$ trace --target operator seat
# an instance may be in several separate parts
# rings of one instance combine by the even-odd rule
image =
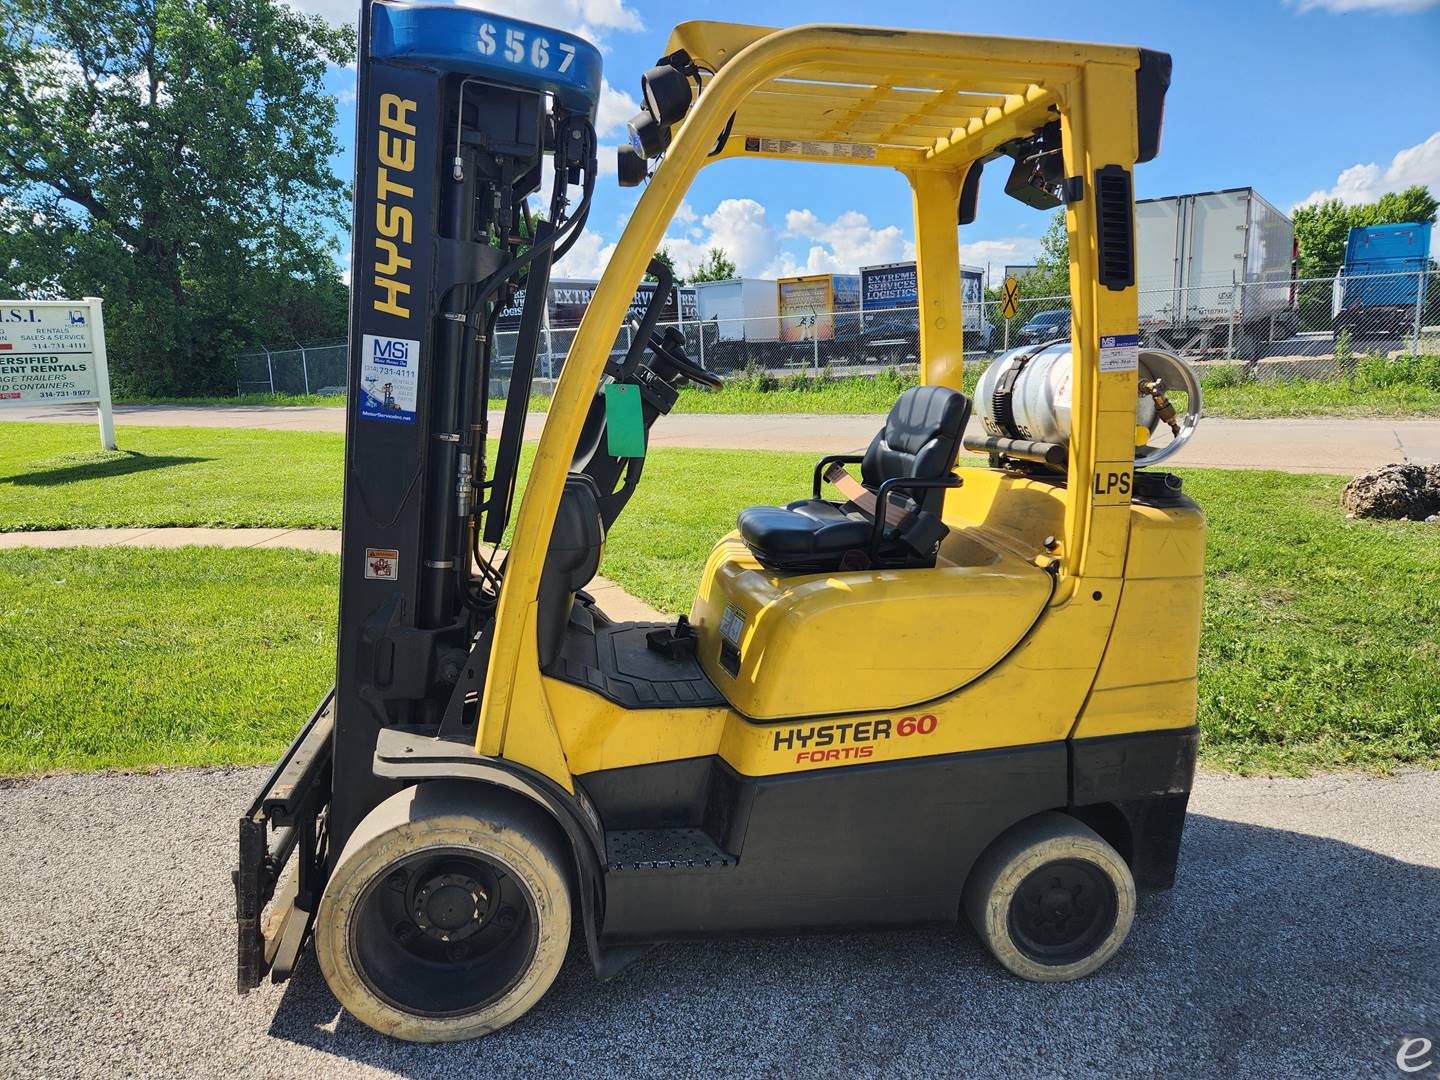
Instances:
[[[793,502],[784,507],[750,507],[740,513],[737,524],[742,537],[761,564],[772,569],[811,572],[878,567],[933,566],[940,541],[948,531],[940,519],[945,487],[956,484],[952,474],[972,401],[960,391],[938,386],[920,386],[903,391],[863,456],[824,458],[817,470],[816,492],[818,496],[820,468],[830,461],[861,461],[863,486],[875,495],[886,481],[895,481],[888,502],[907,511],[904,519],[881,530],[876,543],[875,518],[852,503],[837,503],[815,498]],[[884,515],[884,505],[877,505],[875,512]],[[918,482],[907,488],[906,480]]]

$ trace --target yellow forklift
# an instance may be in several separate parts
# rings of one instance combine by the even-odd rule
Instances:
[[[641,85],[645,102],[617,165],[620,183],[646,186],[572,343],[513,519],[520,448],[551,265],[580,234],[596,183],[600,55],[581,38],[465,7],[367,0],[361,12],[350,369],[337,679],[240,823],[237,904],[240,990],[289,976],[308,942],[340,1003],[363,1023],[403,1039],[437,1041],[478,1037],[517,1020],[546,994],[577,931],[599,977],[608,978],[660,941],[688,936],[970,923],[1001,964],[1027,980],[1070,980],[1097,970],[1123,945],[1139,892],[1172,886],[1196,751],[1195,688],[1204,552],[1204,518],[1173,476],[1152,469],[1194,428],[1200,393],[1182,363],[1138,347],[1131,170],[1158,152],[1170,57],[1140,48],[824,25],[779,29],[696,21],[679,25]],[[920,312],[920,386],[904,391],[864,454],[822,458],[785,507],[748,507],[708,557],[689,617],[665,625],[614,621],[587,593],[609,530],[641,480],[648,432],[686,384],[722,386],[659,321],[674,283],[652,255],[701,168],[731,158],[897,169],[913,190]],[[967,433],[958,227],[975,216],[982,168],[1007,165],[1005,192],[1037,208],[1066,207],[1073,314],[1071,339],[1008,354],[989,368],[977,394],[982,431]],[[622,348],[615,338],[647,267],[659,281]],[[512,356],[495,347],[497,313],[518,303],[522,314]],[[489,431],[486,392],[497,378],[510,386],[503,424]],[[547,215],[530,215],[545,156],[555,161]]]

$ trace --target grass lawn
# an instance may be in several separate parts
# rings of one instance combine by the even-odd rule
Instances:
[[[121,451],[98,450],[93,425],[0,423],[0,531],[119,526],[339,527],[343,438],[334,434],[225,429],[123,427],[120,432]]]
[[[1286,383],[1252,382],[1221,386],[1202,385],[1205,416],[1245,419],[1316,417],[1377,418],[1440,417],[1440,390],[1424,385],[1396,385],[1357,388],[1343,381],[1299,380]]]
[[[268,760],[277,754],[319,695],[333,666],[334,559],[276,551],[112,551],[0,552],[0,660],[8,676],[0,687],[0,773],[102,766]],[[1210,521],[1209,574],[1201,662],[1200,707],[1206,762],[1233,769],[1291,771],[1315,767],[1440,763],[1440,529],[1419,523],[1348,522],[1337,506],[1342,478],[1242,471],[1182,470]],[[128,429],[126,442],[143,457],[197,458],[108,474],[106,464],[71,460],[94,440],[88,427],[0,425],[0,529],[101,525],[228,524],[333,526],[339,521],[339,436],[221,430]],[[745,504],[783,501],[807,490],[813,455],[668,449],[653,452],[637,495],[610,535],[602,572],[663,610],[685,611],[707,551]],[[49,484],[28,483],[25,462],[36,459]]]
[[[282,550],[156,549],[31,550],[0,551],[0,649],[5,677],[0,680],[0,775],[48,770],[270,762],[278,756],[333,679],[337,558]]]

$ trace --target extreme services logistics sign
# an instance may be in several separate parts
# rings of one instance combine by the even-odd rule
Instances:
[[[83,301],[0,301],[0,406],[45,406],[96,403],[103,448],[116,449],[103,325],[102,299],[87,296]]]

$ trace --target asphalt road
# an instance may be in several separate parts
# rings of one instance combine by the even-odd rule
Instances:
[[[1301,473],[1357,474],[1394,462],[1440,463],[1440,419],[1359,419],[1322,417],[1266,420],[1204,419],[1188,444],[1171,460],[1178,465],[1229,468],[1259,468]],[[727,448],[842,453],[865,447],[884,420],[879,415],[691,414],[667,416],[651,431],[651,445],[659,447]],[[125,425],[182,426],[344,432],[345,409],[333,407],[203,406],[129,406],[114,408],[122,448]],[[95,424],[93,405],[0,408],[0,420]],[[546,417],[542,414],[528,414],[525,437],[538,438]],[[491,427],[498,431],[501,414],[491,413]],[[971,432],[980,433],[979,420],[972,418]]]
[[[1440,969],[1436,905],[1440,892],[1440,773],[1409,773],[1386,779],[1245,780],[1205,776],[1198,781],[1176,890],[1142,902],[1131,940],[1105,970],[1081,984],[1024,984],[1002,973],[967,931],[771,938],[670,945],[654,951],[610,984],[596,983],[577,948],[548,997],[515,1027],[477,1043],[429,1048],[387,1040],[341,1014],[309,956],[292,984],[234,995],[231,865],[234,822],[263,776],[258,769],[61,777],[0,786],[0,1076],[326,1077],[823,1076],[1401,1076],[1393,1063],[1397,1038],[1418,1031],[1440,1043]]]

